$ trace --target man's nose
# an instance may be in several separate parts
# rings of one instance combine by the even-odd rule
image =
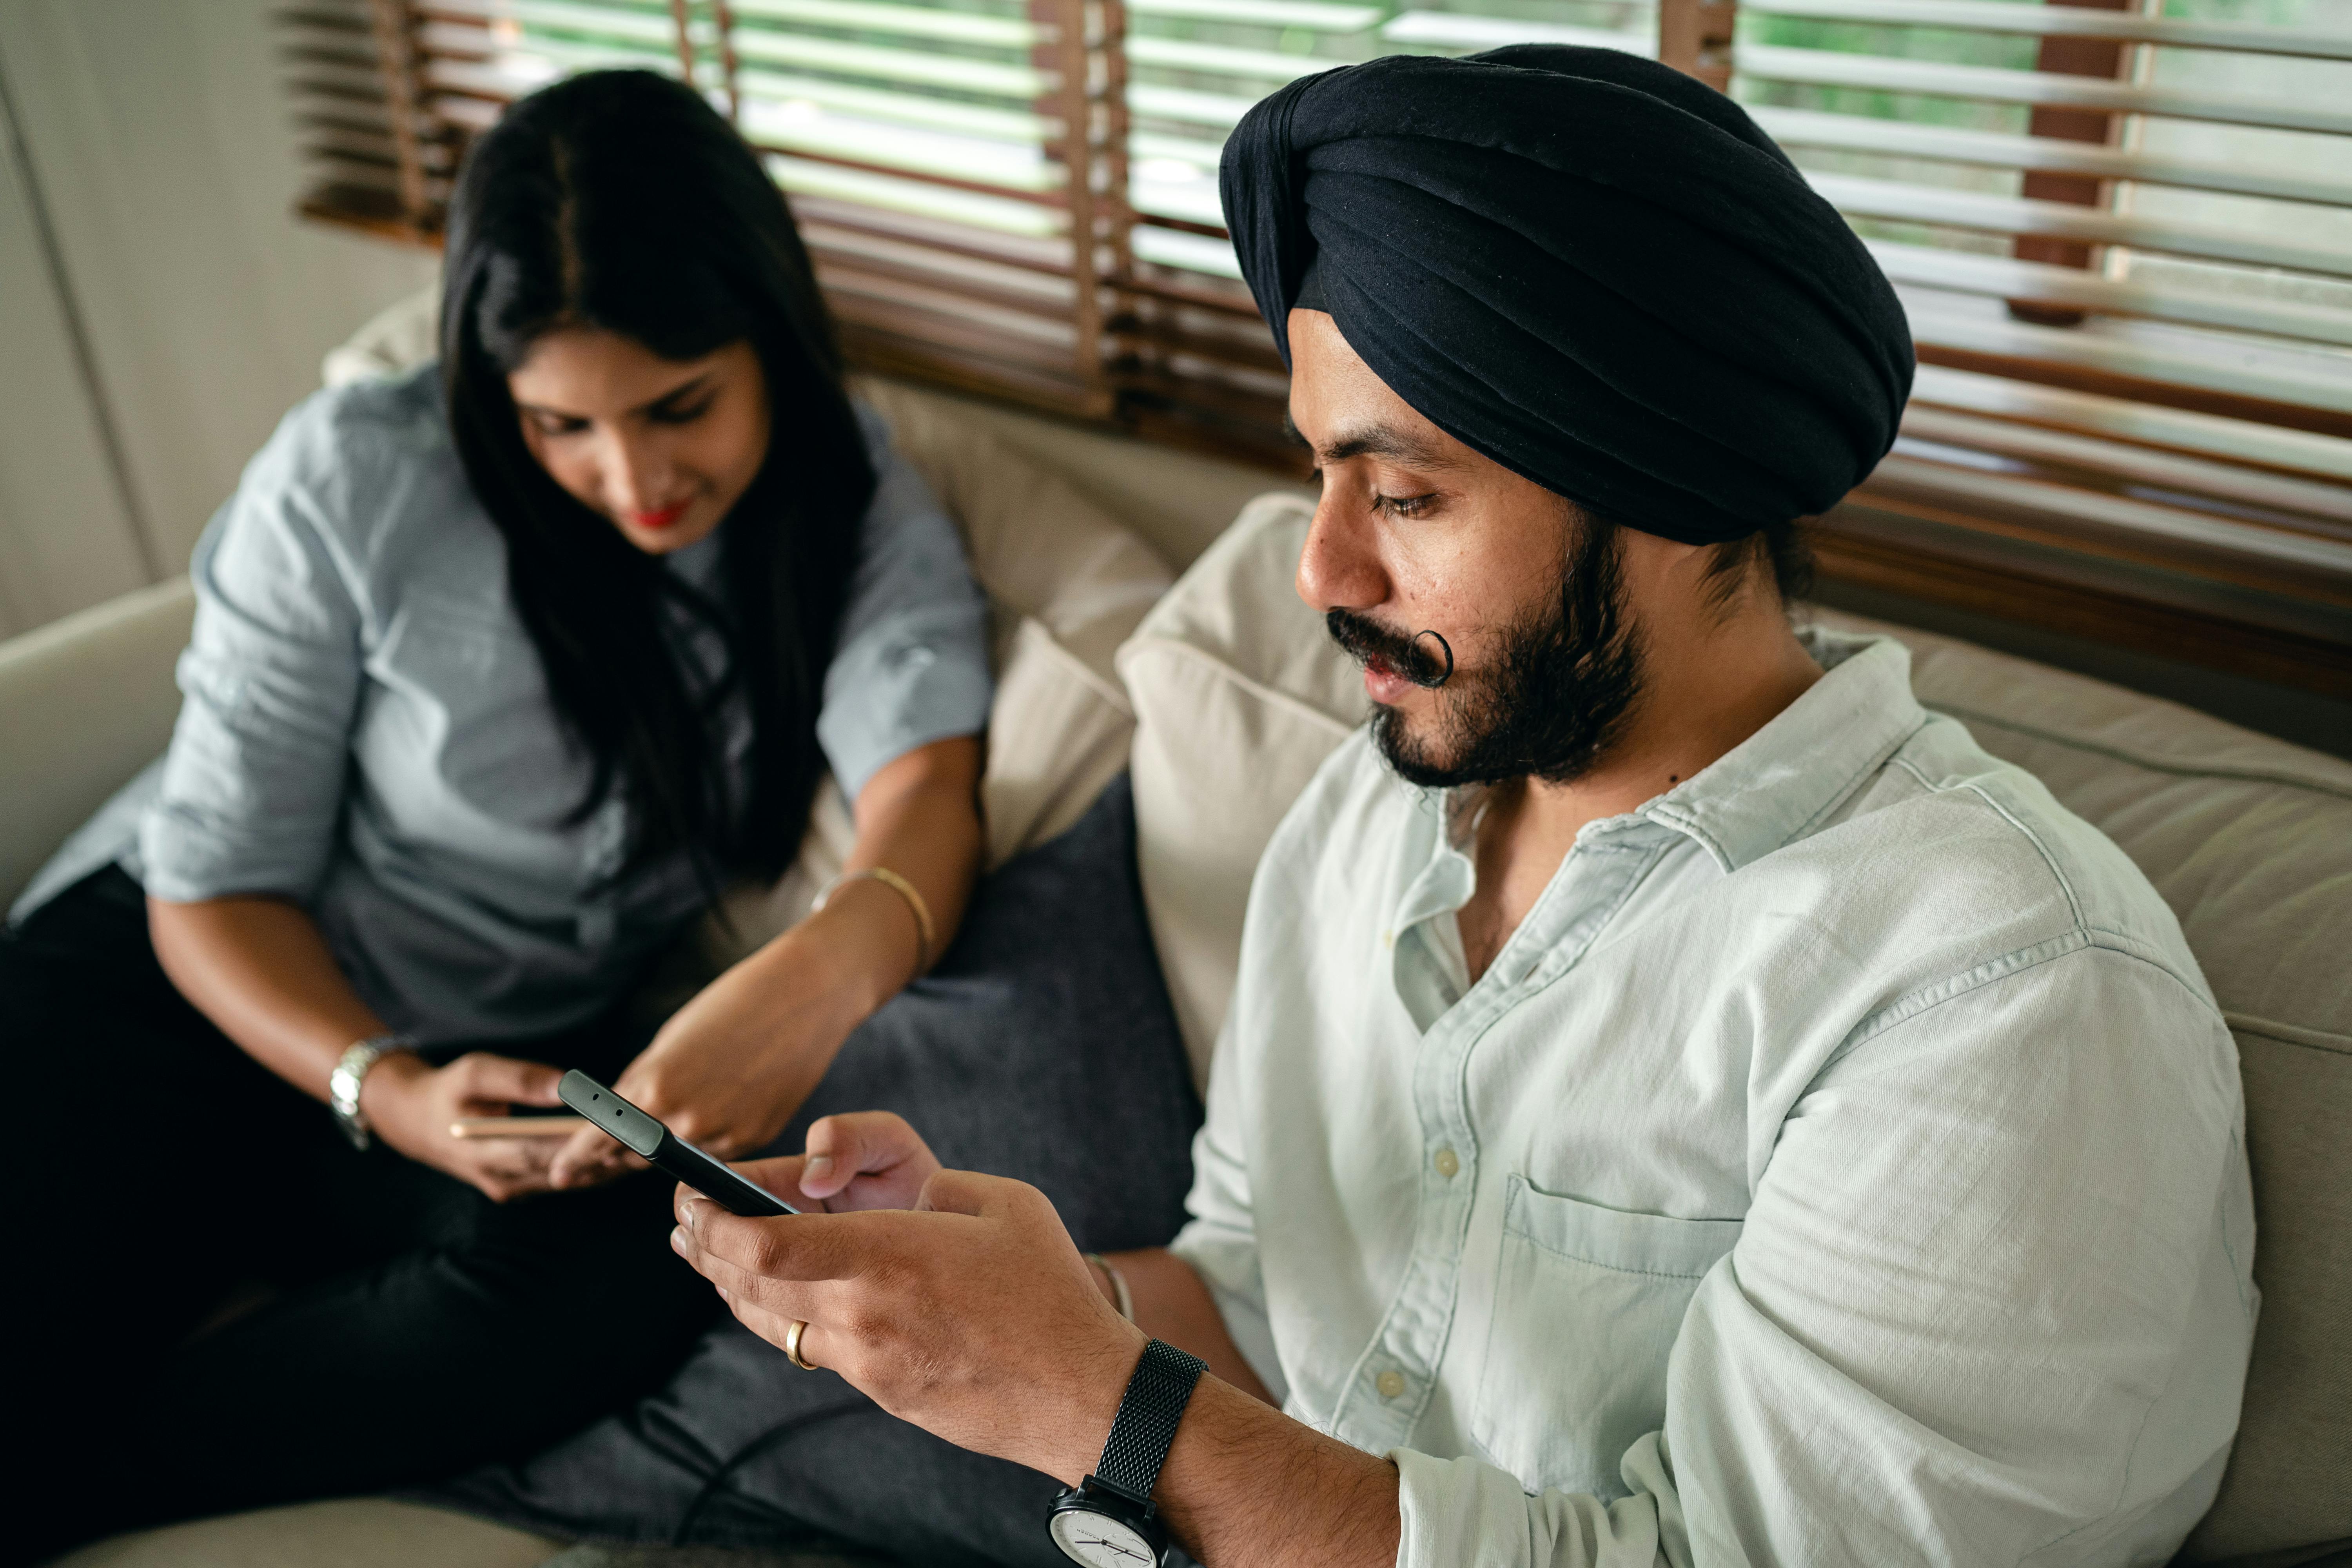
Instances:
[[[1297,571],[1294,586],[1299,597],[1319,616],[1334,608],[1363,611],[1382,605],[1391,596],[1391,586],[1378,554],[1364,507],[1348,505],[1338,485],[1326,481]]]

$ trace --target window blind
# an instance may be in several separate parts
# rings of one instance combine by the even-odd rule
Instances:
[[[1919,349],[1920,374],[1896,449],[1820,529],[1825,564],[1843,576],[2056,625],[2325,689],[2352,690],[2352,12],[2309,4],[2168,0],[2161,13],[2095,0],[1742,0],[1734,26],[1713,37],[1730,89],[1862,234],[1904,300]]]
[[[845,0],[318,0],[282,15],[303,142],[318,174],[306,212],[428,243],[436,241],[450,176],[467,142],[516,98],[572,70],[635,65],[690,80],[730,116],[790,196],[849,351],[856,363],[1101,419],[1115,413],[1104,352],[1104,283],[1127,265],[1120,199],[1126,156],[1118,7],[1094,0],[957,0],[951,5]]]
[[[1816,530],[1825,575],[2331,692],[2352,692],[2352,16],[2344,0],[310,0],[285,14],[289,85],[317,178],[306,211],[429,242],[463,145],[516,96],[570,69],[632,63],[689,78],[733,117],[792,197],[854,358],[867,368],[930,380],[1298,472],[1281,427],[1286,376],[1237,274],[1216,199],[1216,161],[1230,128],[1258,97],[1304,74],[1392,52],[1460,54],[1519,40],[1575,42],[1657,56],[1743,101],[1872,247],[1909,310],[1922,367],[1896,451]]]

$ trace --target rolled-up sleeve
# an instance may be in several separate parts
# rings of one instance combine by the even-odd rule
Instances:
[[[1191,1266],[1210,1290],[1231,1339],[1276,1400],[1286,1398],[1286,1383],[1276,1349],[1258,1250],[1246,1157],[1241,1146],[1242,1098],[1238,1072],[1228,1068],[1236,1026],[1229,1012],[1213,1058],[1204,1120],[1193,1142],[1194,1182],[1186,1204],[1191,1218],[1169,1248]]]
[[[331,857],[341,808],[354,709],[361,685],[360,616],[346,563],[337,558],[318,486],[306,482],[299,414],[248,467],[236,494],[214,519],[195,550],[190,572],[198,602],[191,641],[176,668],[184,697],[156,798],[141,828],[140,848],[145,889],[157,899],[178,903],[238,894],[271,894],[303,899],[314,892]]]
[[[861,526],[859,550],[836,652],[828,668],[816,732],[842,793],[852,801],[879,768],[908,752],[940,740],[980,733],[987,724],[992,693],[986,603],[970,573],[960,534],[919,472],[890,447],[887,427],[869,411],[860,410],[880,482]]]
[[[1399,1471],[1401,1533],[1398,1564],[1539,1564],[1546,1568],[1630,1568],[1655,1563],[1688,1568],[1691,1559],[1662,1438],[1653,1434],[1626,1457],[1623,1479],[1632,1493],[1611,1503],[1589,1495],[1549,1490],[1529,1498],[1514,1477],[1496,1467],[1469,1458],[1441,1459],[1402,1447],[1390,1454]]]
[[[2125,952],[2080,947],[2051,957],[2021,953],[1938,987],[1948,996],[1875,1029],[1817,1078],[1758,1156],[1761,1171],[1741,1237],[1694,1295],[1669,1361],[1664,1431],[1644,1434],[1622,1458],[1623,1498],[1524,1493],[1511,1475],[1478,1461],[1397,1451],[1405,1531],[1400,1564],[1584,1565],[1921,1563],[2104,1563],[2133,1531],[2178,1541],[2210,1501],[2230,1446],[2255,1305],[2244,1270],[2252,1242],[2233,1047],[2218,1015],[2168,974]]]

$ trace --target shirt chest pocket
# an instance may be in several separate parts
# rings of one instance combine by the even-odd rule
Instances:
[[[1517,1477],[1530,1494],[1548,1488],[1613,1499],[1624,1494],[1619,1461],[1637,1438],[1664,1426],[1667,1358],[1701,1278],[1735,1245],[1742,1226],[1738,1220],[1690,1220],[1617,1210],[1538,1191],[1515,1173],[1507,1182],[1496,1293],[1472,1434],[1488,1458]]]

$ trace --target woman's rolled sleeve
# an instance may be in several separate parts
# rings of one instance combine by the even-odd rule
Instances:
[[[887,763],[921,746],[944,739],[976,734],[986,727],[992,695],[982,612],[968,614],[955,605],[930,605],[892,614],[876,622],[841,647],[829,668],[818,726],[819,742],[845,797],[853,801],[866,782]]]
[[[861,527],[859,552],[835,655],[826,671],[817,735],[844,795],[852,801],[875,773],[898,756],[936,741],[980,733],[986,726],[992,697],[986,603],[971,578],[959,533],[920,476],[888,447],[887,428],[869,416],[865,422],[880,481]]]
[[[310,493],[285,475],[278,454],[267,449],[199,542],[190,571],[199,603],[191,640],[176,670],[184,698],[156,800],[142,824],[140,845],[146,890],[164,901],[185,902],[238,894],[310,895],[327,868],[341,808],[354,706],[361,683],[360,613]]]

